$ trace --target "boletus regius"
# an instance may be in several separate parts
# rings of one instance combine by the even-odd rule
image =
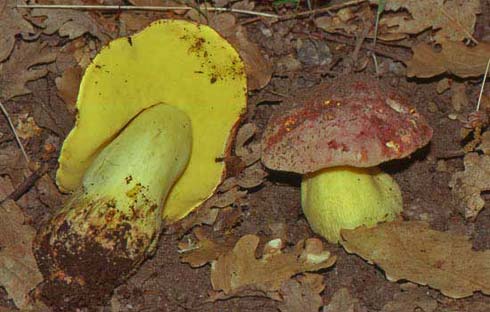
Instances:
[[[238,54],[231,45],[210,27],[179,20],[160,20],[133,36],[115,40],[101,50],[86,70],[81,82],[77,103],[78,114],[75,126],[64,142],[59,160],[57,183],[62,190],[72,192],[70,199],[38,232],[34,244],[35,255],[45,280],[39,288],[43,300],[48,304],[73,308],[96,304],[107,300],[114,287],[124,281],[154,251],[163,225],[179,220],[212,195],[224,176],[225,166],[221,159],[229,154],[231,138],[246,107],[246,80],[244,66]]]
[[[388,86],[383,86],[375,79],[366,75],[357,75],[337,79],[332,83],[324,83],[305,93],[298,106],[287,112],[274,117],[270,120],[262,138],[262,162],[270,169],[303,174],[301,186],[301,202],[304,213],[313,230],[335,244],[340,238],[340,229],[352,229],[362,225],[371,226],[379,222],[393,220],[402,210],[402,198],[399,185],[388,175],[375,166],[390,160],[404,158],[429,142],[432,136],[432,130],[423,117],[409,104],[409,100],[394,89]]]

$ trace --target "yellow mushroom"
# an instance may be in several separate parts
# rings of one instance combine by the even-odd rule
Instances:
[[[60,188],[74,193],[68,201],[38,233],[34,247],[37,260],[46,280],[42,289],[48,303],[76,305],[106,299],[114,287],[132,273],[145,258],[153,252],[163,223],[171,223],[182,218],[213,194],[225,174],[225,166],[221,159],[229,154],[230,140],[246,107],[246,79],[243,63],[232,46],[211,28],[181,20],[162,20],[154,23],[139,33],[127,38],[115,39],[97,55],[83,76],[77,101],[78,114],[75,126],[63,143],[56,180]]]

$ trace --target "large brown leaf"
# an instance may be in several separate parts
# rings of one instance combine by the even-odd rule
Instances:
[[[6,62],[0,64],[0,99],[7,100],[15,96],[27,94],[31,92],[25,85],[27,82],[35,80],[45,76],[49,71],[43,67],[32,68],[35,66],[50,63],[54,61],[56,57],[56,53],[45,44],[44,44],[39,41],[28,43],[21,41],[17,46],[10,57]]]
[[[29,307],[31,303],[28,296],[29,292],[39,283],[42,281],[42,276],[38,269],[32,250],[32,241],[35,235],[35,229],[26,223],[26,219],[20,207],[16,205],[14,201],[9,200],[0,206],[0,285],[6,289],[10,298],[12,298],[18,308],[23,309]]]
[[[467,47],[463,42],[449,41],[441,41],[441,48],[439,52],[435,51],[431,46],[425,43],[420,43],[412,48],[414,53],[411,59],[406,62],[407,66],[407,76],[412,77],[427,78],[442,74],[447,72],[463,78],[470,77],[476,77],[484,74],[487,63],[490,57],[490,44],[485,42],[480,43],[474,47]]]
[[[342,230],[343,241],[341,243],[349,253],[355,253],[368,261],[382,267],[389,281],[408,280],[423,285],[428,285],[433,288],[440,290],[444,295],[454,298],[460,298],[470,296],[477,290],[490,295],[490,251],[477,252],[472,250],[472,245],[467,237],[446,232],[433,231],[425,222],[397,222],[385,223],[372,228],[362,227],[352,230]]]

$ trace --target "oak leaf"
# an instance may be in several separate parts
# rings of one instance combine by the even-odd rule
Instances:
[[[380,38],[391,34],[404,35],[402,36],[414,35],[428,29],[435,31],[434,39],[438,42],[445,40],[461,41],[465,39],[472,39],[472,35],[476,21],[476,15],[480,13],[480,0],[427,0],[423,1],[415,0],[391,0],[386,2],[385,7],[385,11],[392,11],[398,13],[390,14],[384,14],[379,22],[380,30]],[[371,3],[378,4],[378,0],[370,0]],[[404,11],[408,12],[409,16],[403,12]]]
[[[16,39],[15,38],[16,34],[21,34],[24,39],[29,39],[34,32],[33,26],[23,18],[22,14],[14,7],[20,2],[16,0],[0,0],[0,62],[7,58],[13,50]]]
[[[472,77],[477,77],[484,74],[488,60],[490,57],[490,43],[481,42],[474,47],[469,47],[462,42],[450,41],[442,41],[440,44],[440,51],[438,52],[433,49],[431,45],[424,43],[420,43],[412,48],[414,54],[410,60],[406,62],[407,68],[407,76],[412,77],[425,78],[429,78],[446,72],[463,78]]]
[[[315,271],[329,267],[334,264],[336,258],[323,248],[321,241],[317,239],[309,239],[305,241],[300,241],[291,252],[283,253],[281,249],[283,245],[281,240],[274,240],[265,245],[263,257],[256,259],[255,253],[259,243],[259,237],[254,235],[244,235],[236,244],[232,250],[220,256],[217,260],[212,262],[211,275],[211,281],[213,288],[216,292],[210,300],[217,300],[237,296],[267,296],[274,299],[280,299],[278,292],[283,282],[300,273]]]
[[[290,279],[283,283],[280,290],[280,294],[283,300],[279,305],[279,310],[282,312],[294,312],[298,311],[309,312],[318,312],[323,303],[320,293],[324,290],[325,286],[323,282],[323,276],[319,274],[310,274],[309,273],[300,276],[296,279]]]
[[[198,241],[185,241],[179,243],[179,251],[181,254],[180,260],[184,263],[188,263],[192,268],[200,267],[217,259],[221,255],[232,249],[237,239],[233,237],[228,237],[224,240],[220,241],[210,238],[201,227],[196,227],[193,232],[197,240]]]
[[[464,162],[465,170],[456,172],[453,175],[449,184],[452,189],[453,194],[460,199],[463,204],[466,218],[475,218],[484,206],[485,203],[480,194],[485,191],[490,191],[490,155],[478,155],[478,153],[467,153],[464,158]]]
[[[415,288],[399,293],[395,294],[393,300],[385,304],[380,312],[388,312],[411,311],[415,311],[432,312],[436,310],[438,306],[437,301],[431,297],[427,295],[427,291],[422,288]]]
[[[396,221],[369,228],[364,226],[353,230],[342,230],[343,241],[341,243],[347,252],[357,254],[369,262],[375,264],[385,271],[387,279],[391,281],[406,280],[440,290],[444,295],[454,298],[460,298],[471,296],[476,290],[490,295],[490,251],[473,251],[471,243],[466,236],[432,230],[426,222],[408,222]]]
[[[97,38],[102,42],[107,42],[110,38],[105,32],[103,28],[95,19],[90,16],[90,13],[78,10],[56,10],[39,8],[32,10],[30,15],[35,18],[43,17],[40,19],[33,19],[32,22],[37,26],[43,29],[43,34],[51,35],[57,32],[61,37],[67,37],[72,40],[77,38],[86,33],[89,33]]]
[[[35,80],[45,76],[49,72],[45,67],[38,67],[34,68],[34,66],[46,64],[54,61],[56,57],[56,53],[44,43],[39,41],[28,43],[21,41],[12,53],[8,61],[0,64],[0,99],[7,100],[15,96],[27,94],[31,92],[25,85],[27,82]]]

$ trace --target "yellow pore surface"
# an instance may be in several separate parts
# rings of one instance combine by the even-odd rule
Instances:
[[[361,225],[372,226],[379,222],[393,220],[402,210],[402,198],[399,186],[389,175],[375,168],[335,167],[322,170],[313,174],[304,176],[301,186],[302,206],[305,215],[313,230],[326,238],[329,242],[336,243],[340,238],[340,229],[353,229]]]
[[[229,140],[239,119],[246,107],[246,77],[243,63],[232,46],[211,28],[180,20],[161,20],[153,23],[141,32],[130,37],[119,38],[103,48],[86,70],[81,83],[77,104],[78,114],[76,124],[65,140],[59,160],[57,182],[61,189],[73,192],[80,184],[84,173],[100,150],[113,139],[124,126],[142,110],[158,103],[173,105],[187,114],[191,120],[193,141],[191,155],[187,168],[172,189],[167,199],[163,214],[168,223],[182,218],[210,196],[222,180],[224,172],[224,162],[217,160],[228,152]]]

